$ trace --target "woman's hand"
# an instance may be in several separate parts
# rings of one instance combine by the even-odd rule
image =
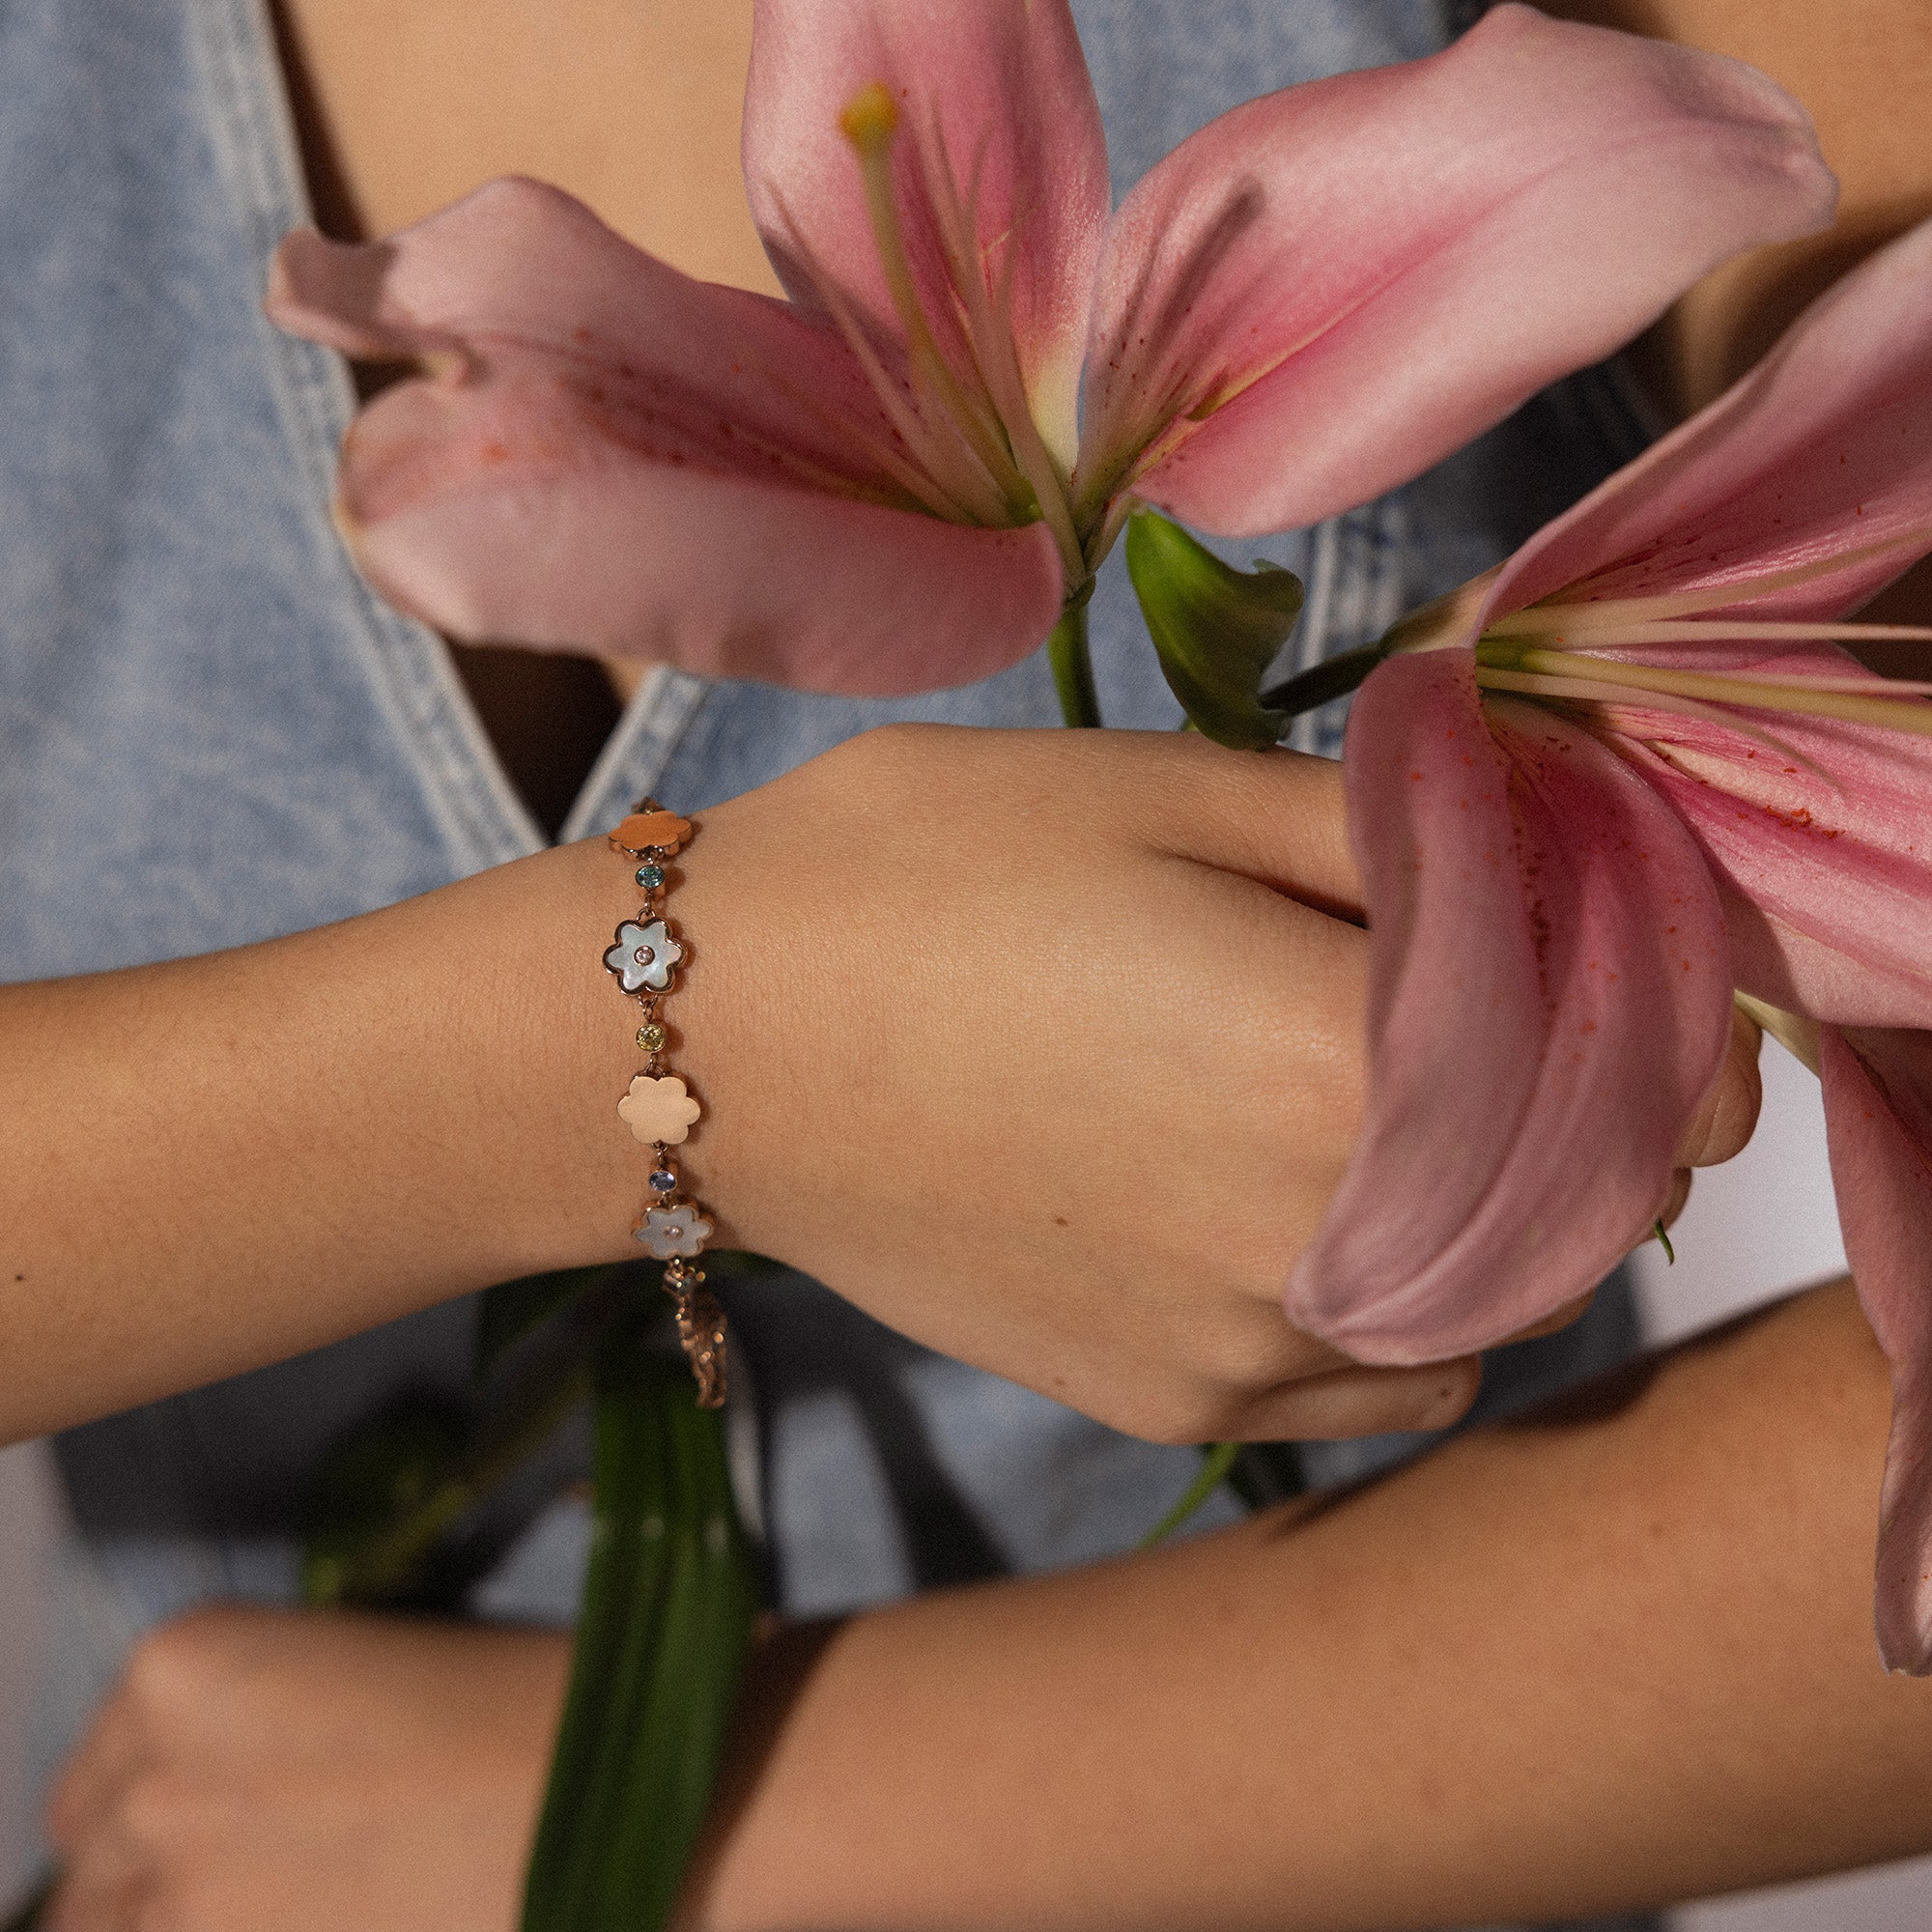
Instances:
[[[48,1918],[49,1932],[121,1932],[140,1924],[216,1932],[507,1932],[517,1921],[523,1875],[568,1665],[568,1638],[545,1634],[378,1618],[231,1607],[196,1613],[148,1636],[68,1766],[52,1802],[51,1826],[65,1878]]]
[[[1476,1358],[1405,1372],[1364,1370],[1288,1325],[1280,1289],[1348,1161],[1362,1108],[1366,946],[1336,764],[1288,753],[1236,754],[1180,734],[1007,732],[913,726],[874,732],[708,815],[673,902],[694,942],[694,964],[671,1015],[687,1031],[680,1058],[711,1107],[690,1149],[691,1169],[735,1240],[805,1267],[900,1330],[1145,1436],[1311,1438],[1447,1424],[1468,1405],[1481,1373]],[[1747,1029],[1688,1153],[1701,1161],[1736,1152],[1755,1117],[1755,1034]]]
[[[693,940],[695,962],[671,1015],[686,1031],[680,1059],[710,1104],[689,1165],[732,1240],[796,1264],[907,1334],[1052,1394],[1132,1433],[1174,1439],[1333,1435],[1453,1420],[1475,1391],[1475,1363],[1394,1374],[1360,1370],[1288,1326],[1280,1288],[1342,1170],[1360,1116],[1364,943],[1333,765],[1293,756],[1244,757],[1182,736],[895,727],[871,733],[706,816],[673,903]]]
[[[1335,766],[1287,753],[1236,754],[1182,735],[896,727],[870,734],[704,816],[668,901],[689,966],[665,1010],[677,1068],[706,1106],[686,1168],[727,1241],[795,1263],[910,1335],[1155,1438],[1310,1437],[1447,1423],[1475,1392],[1474,1359],[1413,1371],[1365,1371],[1288,1327],[1279,1292],[1347,1161],[1360,1113],[1366,953]],[[612,929],[637,906],[631,867],[596,839],[535,857],[340,925],[215,956],[0,991],[0,1323],[13,1372],[0,1389],[0,1435],[33,1434],[309,1348],[496,1280],[630,1254],[648,1159],[614,1113],[638,1062],[635,1013],[599,964]],[[1717,1135],[1698,1159],[1735,1151],[1751,1109],[1735,1064]]]

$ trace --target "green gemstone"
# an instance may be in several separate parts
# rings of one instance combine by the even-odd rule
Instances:
[[[665,875],[663,867],[655,864],[646,864],[639,867],[635,874],[637,883],[646,891],[653,891],[664,885]]]
[[[665,1028],[658,1023],[650,1023],[639,1029],[636,1037],[638,1045],[648,1052],[655,1053],[662,1049],[666,1041],[667,1036]]]

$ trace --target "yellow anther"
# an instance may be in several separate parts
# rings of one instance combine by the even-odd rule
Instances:
[[[839,117],[841,130],[862,156],[869,156],[883,152],[889,145],[897,128],[899,118],[898,107],[891,92],[883,82],[873,81],[861,90],[844,108]]]

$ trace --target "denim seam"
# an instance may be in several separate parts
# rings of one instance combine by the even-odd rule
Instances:
[[[639,797],[655,789],[711,688],[711,682],[662,665],[650,670],[596,761],[559,833],[560,842],[586,837],[613,825]]]
[[[1330,640],[1339,563],[1339,518],[1328,519],[1310,531],[1305,600],[1295,656],[1295,669],[1305,669],[1334,654]],[[1293,724],[1288,744],[1298,753],[1315,753],[1319,749],[1325,707],[1300,715]]]
[[[465,871],[534,851],[547,842],[501,770],[447,653],[434,633],[389,610],[357,573],[323,507],[332,495],[336,453],[355,408],[347,363],[333,352],[285,335],[262,317],[257,337],[310,511],[304,522],[317,557],[319,582],[331,595],[339,629],[355,651],[449,856]],[[311,217],[264,0],[198,0],[187,10],[210,72],[203,85],[249,252],[264,264],[285,232]]]
[[[467,871],[534,851],[548,843],[509,780],[447,652],[434,631],[396,612],[361,579],[332,527],[310,521],[333,578],[348,590],[341,607],[353,616],[354,639],[448,847]],[[311,217],[297,157],[298,144],[262,0],[210,0],[194,10],[209,39],[209,54],[228,69],[232,85],[211,90],[257,258],[263,261],[289,227]],[[612,789],[622,782],[641,791],[667,767],[708,685],[688,675],[656,667],[629,704],[573,805],[563,836],[576,838],[604,820]],[[262,320],[262,340],[297,461],[318,506],[332,495],[337,450],[355,412],[354,392],[346,363],[336,353],[285,335]]]

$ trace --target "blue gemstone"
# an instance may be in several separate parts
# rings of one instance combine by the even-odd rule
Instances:
[[[645,864],[638,868],[635,876],[638,884],[647,891],[654,891],[663,885],[665,877],[663,867],[653,864]]]
[[[667,1170],[653,1171],[649,1177],[649,1184],[655,1190],[661,1192],[668,1192],[676,1189],[677,1178],[675,1174]]]

